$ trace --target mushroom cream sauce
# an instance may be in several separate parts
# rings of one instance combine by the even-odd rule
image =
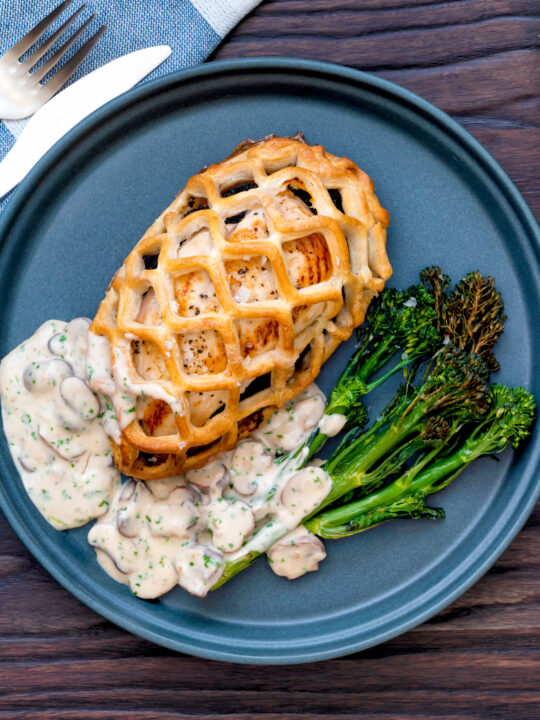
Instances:
[[[15,463],[30,499],[54,528],[61,530],[80,526],[97,519],[87,535],[102,567],[115,579],[128,585],[135,596],[155,599],[178,584],[191,593],[203,597],[222,576],[226,564],[250,551],[265,552],[274,573],[292,579],[317,568],[326,555],[322,542],[301,525],[303,518],[317,508],[330,491],[332,481],[316,461],[299,470],[302,454],[295,461],[277,462],[277,455],[300,447],[318,424],[327,436],[338,433],[346,419],[339,415],[323,417],[325,397],[316,385],[312,385],[272,415],[257,432],[201,469],[163,480],[145,481],[130,479],[123,482],[113,463],[109,438],[118,439],[121,428],[133,420],[136,398],[127,388],[118,389],[111,376],[107,340],[89,333],[89,319],[78,318],[68,323],[52,320],[45,322],[33,336],[13,350],[0,364],[0,392],[4,430]]]

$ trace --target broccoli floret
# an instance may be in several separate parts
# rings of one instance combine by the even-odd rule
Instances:
[[[395,511],[403,505],[406,513],[412,497],[422,498],[440,491],[457,478],[468,465],[479,457],[500,452],[511,444],[515,449],[529,435],[535,418],[536,405],[533,395],[522,387],[512,388],[495,383],[489,390],[486,401],[488,409],[483,411],[483,416],[471,425],[472,416],[461,424],[457,420],[430,428],[435,431],[435,439],[429,432],[426,441],[436,441],[434,449],[424,448],[412,465],[405,469],[398,478],[383,488],[368,494],[358,500],[339,504],[335,502],[331,509],[325,510],[306,522],[306,527],[322,537],[333,538],[349,535],[362,531],[392,517],[404,517]],[[409,512],[408,517],[416,517]],[[421,511],[417,517],[422,517]]]
[[[510,442],[515,449],[529,435],[535,418],[536,404],[533,395],[528,391],[521,387],[512,388],[495,382],[490,388],[491,409],[485,421],[477,428],[473,430],[467,441],[467,446],[477,446],[473,451],[476,454],[480,448],[482,454],[489,454],[502,451]]]
[[[381,505],[365,513],[360,513],[342,525],[324,527],[324,539],[336,539],[353,535],[392,519],[429,519],[434,520],[444,518],[445,514],[442,509],[429,507],[426,503],[424,493],[418,491],[407,494],[388,505]]]
[[[404,291],[387,288],[374,300],[365,325],[359,332],[360,346],[333,389],[325,414],[341,413],[348,417],[346,429],[363,427],[368,418],[360,397],[370,392],[400,370],[416,369],[421,361],[429,357],[436,357],[436,369],[431,373],[429,384],[423,388],[424,393],[443,386],[448,390],[441,403],[452,401],[451,387],[458,387],[458,394],[467,386],[468,400],[460,409],[464,417],[471,413],[476,417],[485,405],[487,375],[499,366],[490,350],[504,329],[503,303],[491,277],[484,277],[478,272],[471,272],[448,294],[449,278],[436,266],[425,268],[420,274],[420,282]],[[310,442],[312,446],[309,457],[322,446],[326,438],[315,433]],[[397,354],[400,359],[388,368],[389,361]],[[402,411],[402,402],[395,403],[394,412]],[[380,370],[384,371],[378,378],[372,379]],[[474,380],[478,381],[477,391],[473,389]]]
[[[504,314],[504,305],[499,292],[495,289],[494,279],[488,276],[484,277],[477,271],[472,272],[459,282],[450,294],[445,293],[449,283],[449,278],[441,272],[440,268],[433,266],[421,272],[421,282],[433,297],[437,314],[437,329],[439,334],[458,348],[477,354],[486,361],[491,372],[496,371],[499,366],[491,351],[503,331],[506,318]]]
[[[326,407],[325,414],[330,415],[339,413],[347,416],[346,430],[353,427],[363,428],[367,421],[367,412],[361,398],[365,393],[365,383],[358,377],[354,375],[342,378],[336,385],[332,391]]]
[[[436,266],[422,270],[419,284],[404,292],[388,288],[374,301],[365,326],[359,334],[360,346],[332,391],[326,410],[327,415],[338,413],[347,416],[346,435],[323,466],[333,482],[329,494],[313,514],[304,518],[304,526],[323,537],[335,538],[360,532],[392,518],[440,518],[444,511],[426,506],[425,498],[447,486],[477,457],[500,452],[511,443],[515,448],[529,434],[535,415],[535,400],[527,390],[495,384],[489,387],[489,374],[499,367],[491,351],[503,329],[505,317],[502,301],[491,278],[476,272],[469,274],[448,294],[449,278]],[[373,424],[366,431],[360,432],[367,417],[361,398],[400,369],[406,371],[407,379]],[[316,429],[303,447],[285,455],[281,460],[300,468],[324,443],[326,436]],[[224,578],[229,579],[253,561],[260,551],[258,547],[227,565]],[[387,370],[387,365],[397,354],[400,358]]]
[[[420,272],[420,281],[424,288],[433,296],[437,319],[437,330],[441,333],[441,322],[443,310],[446,302],[446,291],[450,283],[450,278],[441,271],[440,267],[436,266],[429,266]]]
[[[465,420],[479,418],[485,414],[489,407],[489,391],[488,387],[489,369],[484,360],[474,353],[470,354],[449,344],[438,354],[432,371],[420,388],[418,394],[419,400],[430,401],[430,411],[436,409],[440,412],[444,409],[446,413],[450,409],[452,416]]]
[[[443,341],[437,329],[437,314],[433,295],[421,285],[411,286],[404,292],[390,288],[385,289],[374,301],[365,326],[358,333],[361,345],[351,362],[349,372],[353,373],[367,383],[395,355],[399,353],[399,362],[384,373],[383,377],[366,385],[365,392],[369,392],[383,382],[394,373],[409,366],[417,360],[434,351]]]

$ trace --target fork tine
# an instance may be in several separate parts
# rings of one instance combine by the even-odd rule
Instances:
[[[31,77],[35,81],[34,84],[37,84],[50,70],[53,67],[57,64],[65,53],[80,36],[89,25],[95,17],[94,13],[71,37],[67,39],[48,61],[41,66]]]
[[[73,0],[65,0],[60,5],[36,25],[18,42],[4,55],[5,58],[17,60],[36,42],[56,19]]]
[[[48,39],[45,43],[38,47],[22,64],[25,69],[29,70],[38,63],[48,50],[81,13],[86,8],[86,2],[72,14]]]
[[[89,53],[105,30],[107,26],[104,23],[96,32],[79,50],[43,87],[50,98],[61,88]]]

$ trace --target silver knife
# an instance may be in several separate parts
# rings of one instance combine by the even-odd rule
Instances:
[[[30,118],[15,144],[0,163],[0,198],[17,185],[52,145],[80,121],[107,102],[131,88],[168,58],[171,53],[171,48],[165,45],[152,47],[127,54],[112,61],[88,74],[57,94],[43,106]]]

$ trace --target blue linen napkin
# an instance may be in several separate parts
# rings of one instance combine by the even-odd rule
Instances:
[[[172,55],[145,80],[151,79],[172,71],[196,65],[204,61],[218,45],[224,37],[261,0],[88,0],[88,7],[75,24],[76,28],[94,11],[97,16],[85,33],[74,45],[69,54],[74,53],[101,24],[106,23],[107,30],[73,76],[71,82],[115,58],[132,51],[156,45],[168,44],[172,49]],[[60,0],[0,0],[0,57],[40,20],[60,4]],[[0,123],[0,160],[8,151],[26,122]],[[55,23],[53,29],[58,27],[76,9],[82,4],[80,0],[75,0]],[[5,205],[9,195],[0,201],[0,211]]]

